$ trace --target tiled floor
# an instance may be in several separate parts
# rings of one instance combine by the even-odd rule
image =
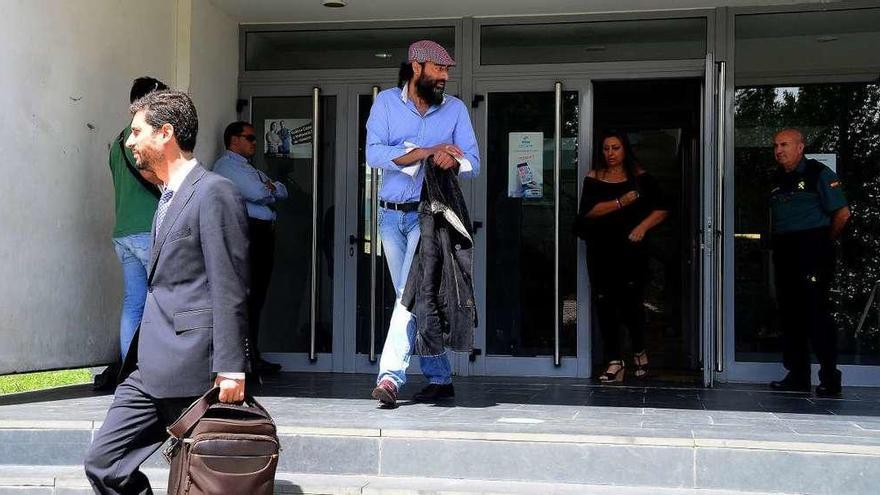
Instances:
[[[724,385],[712,389],[684,386],[602,386],[575,379],[520,378],[457,378],[455,401],[441,404],[419,404],[406,400],[425,383],[417,377],[403,392],[403,399],[396,410],[381,409],[369,396],[374,377],[367,375],[317,374],[282,374],[267,381],[257,396],[273,415],[279,425],[293,427],[362,428],[518,433],[533,433],[686,438],[696,437],[854,444],[880,446],[880,388],[847,388],[843,400],[823,400],[804,394],[775,393],[760,386]],[[112,397],[93,393],[86,387],[71,387],[52,391],[0,397],[0,425],[5,420],[42,422],[78,420],[101,421]]]

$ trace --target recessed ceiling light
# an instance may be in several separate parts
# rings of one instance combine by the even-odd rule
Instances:
[[[379,52],[374,54],[374,56],[377,58],[384,59],[388,59],[392,57],[392,55],[391,53],[383,52]]]
[[[334,8],[338,8],[345,7],[346,5],[346,0],[323,0],[323,5],[326,7]]]
[[[831,35],[823,35],[825,36],[820,36],[816,38],[816,41],[820,43],[824,43],[831,42],[839,40],[839,37]]]

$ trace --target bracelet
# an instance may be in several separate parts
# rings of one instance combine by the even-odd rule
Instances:
[[[614,201],[616,201],[617,207],[618,209],[622,209],[622,205],[620,199],[618,198]]]

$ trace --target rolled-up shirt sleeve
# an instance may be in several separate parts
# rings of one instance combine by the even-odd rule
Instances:
[[[387,104],[378,97],[372,106],[366,126],[366,159],[368,167],[390,170],[397,170],[401,169],[392,161],[408,153],[403,143],[397,146],[390,145],[388,111]]]
[[[478,176],[480,171],[480,159],[478,145],[467,108],[461,104],[453,135],[454,144],[460,148],[464,153],[464,157],[460,160],[459,176],[465,178],[472,178]]]

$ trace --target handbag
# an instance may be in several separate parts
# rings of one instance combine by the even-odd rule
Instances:
[[[194,402],[167,430],[171,436],[171,443],[163,453],[170,466],[167,495],[271,495],[274,490],[274,479],[280,451],[276,428],[270,414],[249,394],[242,405],[219,403],[219,388],[215,387]]]

